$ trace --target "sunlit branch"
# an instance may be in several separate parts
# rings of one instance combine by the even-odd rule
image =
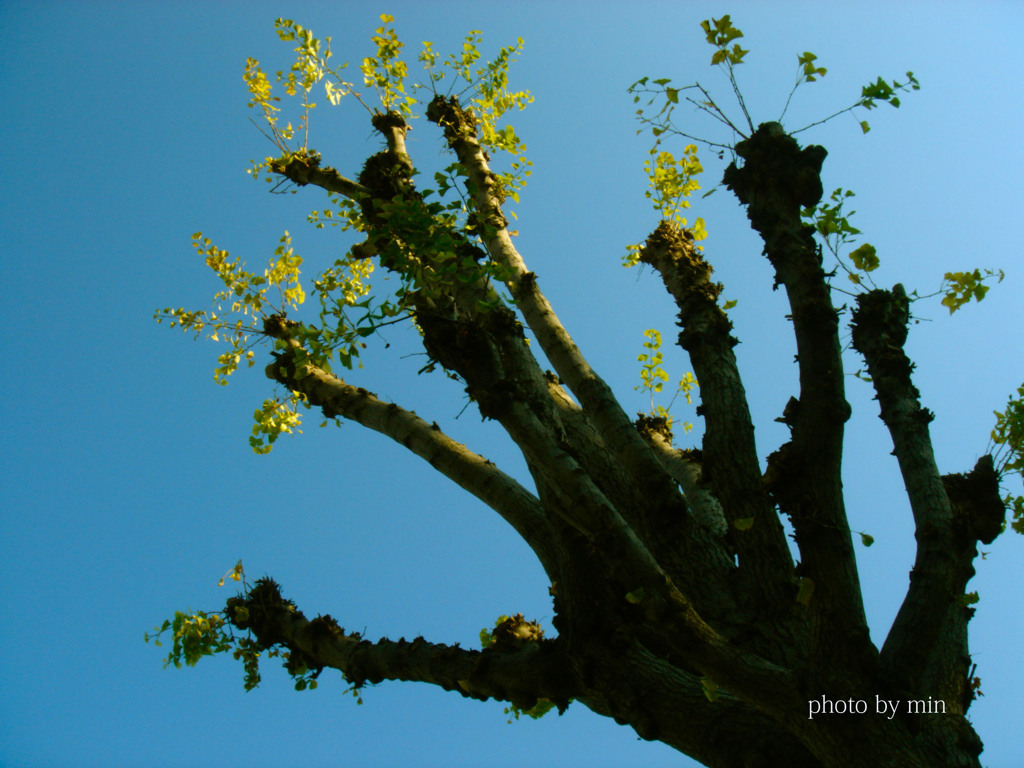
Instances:
[[[371,191],[366,187],[343,176],[332,167],[320,168],[318,155],[308,153],[293,153],[272,161],[270,165],[270,170],[283,176],[301,186],[312,184],[331,192],[336,193],[357,201],[370,195]]]
[[[492,258],[509,269],[508,284],[520,310],[548,359],[594,421],[609,447],[637,477],[644,478],[651,492],[652,507],[679,505],[682,501],[647,445],[643,441],[608,386],[589,365],[537,285],[536,275],[529,271],[513,243],[495,191],[495,179],[476,136],[472,118],[453,100],[435,99],[428,110],[428,118],[444,127],[447,140],[467,172],[474,205],[483,223],[485,243]]]
[[[710,281],[711,269],[688,234],[674,223],[663,221],[642,247],[640,259],[657,270],[679,309],[679,320],[683,330],[679,338],[680,345],[688,354],[700,385],[701,405],[706,424],[704,443],[704,463],[709,475],[708,482],[731,526],[742,520],[746,530],[736,536],[741,571],[752,590],[776,600],[781,599],[792,572],[792,563],[783,531],[773,507],[764,491],[752,420],[734,352],[730,321],[717,303],[720,287]]]
[[[444,434],[439,427],[392,403],[386,403],[367,390],[352,385],[311,365],[304,364],[301,374],[285,355],[267,367],[268,376],[305,395],[311,404],[321,408],[327,417],[343,417],[386,435],[426,461],[435,469],[494,509],[509,522],[537,554],[546,570],[553,574],[555,568],[547,521],[536,497],[491,462]]]

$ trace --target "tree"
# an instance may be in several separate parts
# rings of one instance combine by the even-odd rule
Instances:
[[[218,301],[231,302],[230,315],[165,309],[172,324],[228,340],[216,374],[223,384],[243,359],[255,365],[254,343],[274,342],[266,374],[290,394],[258,409],[251,447],[267,453],[281,433],[297,430],[300,407],[321,409],[326,420],[352,420],[392,438],[499,513],[533,549],[551,582],[557,638],[521,616],[503,616],[483,636],[483,652],[415,641],[368,641],[325,614],[309,621],[270,578],[248,583],[240,563],[229,575],[245,587],[219,612],[178,615],[162,627],[173,632],[172,662],[194,663],[205,654],[230,651],[246,665],[246,686],[257,684],[259,655],[281,656],[299,688],[315,686],[323,668],[340,669],[353,688],[387,679],[427,681],[471,698],[507,700],[513,712],[537,716],[574,700],[711,765],[879,765],[977,765],[982,744],[964,716],[976,691],[965,631],[974,597],[966,592],[978,546],[999,534],[1005,514],[999,479],[1020,467],[1020,410],[1013,400],[996,431],[1004,456],[984,457],[965,475],[939,475],[904,345],[916,293],[872,286],[877,254],[867,243],[845,253],[854,235],[842,189],[822,203],[823,147],[801,146],[779,121],[753,125],[731,73],[746,55],[727,16],[704,24],[705,33],[734,88],[743,121],[732,120],[704,88],[643,78],[633,86],[643,123],[657,137],[647,169],[660,225],[624,259],[656,270],[677,307],[680,345],[690,356],[694,376],[680,381],[681,393],[698,388],[704,429],[701,450],[674,447],[675,419],[654,401],[668,377],[661,365],[661,334],[649,331],[639,385],[651,394],[651,411],[632,420],[568,335],[514,245],[507,202],[516,200],[530,170],[521,140],[502,117],[530,97],[507,89],[513,46],[479,67],[476,32],[445,62],[425,46],[427,116],[455,161],[434,174],[435,190],[425,189],[404,141],[417,104],[398,39],[385,16],[358,88],[330,65],[329,44],[293,22],[278,20],[279,36],[298,45],[296,64],[277,81],[303,104],[298,128],[279,125],[272,84],[253,59],[245,68],[252,101],[279,153],[254,165],[253,174],[284,185],[321,187],[331,202],[310,218],[319,225],[336,222],[365,236],[312,283],[321,311],[313,321],[287,318],[305,301],[297,257],[286,234],[265,274],[254,274],[197,232],[193,244],[226,285]],[[792,433],[762,468],[737,362],[728,307],[700,244],[705,224],[682,218],[702,167],[693,143],[677,158],[659,142],[686,134],[672,119],[680,101],[696,106],[725,126],[726,140],[688,138],[733,155],[722,182],[741,202],[790,301],[801,388],[780,418]],[[869,638],[840,479],[844,425],[848,418],[836,269],[853,281],[852,339],[875,389],[906,484],[918,536],[917,562],[903,606],[881,650]],[[411,327],[421,336],[429,364],[460,383],[482,416],[499,424],[524,455],[531,481],[519,481],[419,416],[333,374],[332,363],[353,369],[365,344],[393,324]],[[334,105],[345,99],[363,104],[384,145],[353,181],[325,164],[305,139],[316,86]],[[985,292],[985,272],[948,273],[943,302],[952,310]],[[851,108],[868,109],[918,85],[910,73],[904,83],[877,80]],[[810,53],[799,56],[797,86],[826,74]],[[395,278],[398,289],[374,296],[369,285],[376,264]],[[512,156],[504,172],[490,167],[499,152]]]

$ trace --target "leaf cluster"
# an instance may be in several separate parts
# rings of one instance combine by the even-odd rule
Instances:
[[[367,295],[369,268],[361,271],[350,258],[329,269],[314,282],[322,303],[321,327],[325,329],[323,343],[337,346],[346,366],[357,356],[361,338],[405,311],[404,297],[411,292],[494,277],[495,265],[485,264],[488,274],[481,275],[477,251],[470,260],[463,257],[469,252],[461,238],[451,238],[451,232],[461,228],[472,238],[485,232],[470,228],[468,196],[442,203],[427,198],[465,186],[455,163],[443,174],[435,174],[439,189],[373,202],[373,227],[366,219],[365,203],[332,196],[332,207],[310,213],[309,221],[319,228],[326,223],[373,234],[374,225],[403,236],[389,239],[389,251],[379,255],[403,277],[394,302],[370,303],[363,298],[353,302],[354,294]],[[446,77],[445,68],[454,74],[450,84],[465,81],[463,92],[470,91],[468,111],[473,115],[483,146],[515,155],[509,171],[495,175],[499,194],[516,198],[530,171],[524,145],[512,126],[498,122],[509,109],[523,109],[532,98],[527,91],[511,91],[508,87],[508,67],[524,43],[502,48],[493,60],[479,65],[481,33],[474,31],[466,38],[460,55],[451,55],[440,70],[431,43],[426,42],[419,58],[428,73],[428,85],[414,83],[411,90],[428,87],[436,93],[436,84]],[[377,46],[376,56],[364,58],[361,67],[366,85],[375,89],[383,110],[409,115],[417,101],[406,89],[407,67],[399,57],[403,46],[391,25],[394,19],[386,13],[372,40]],[[331,53],[309,31],[289,20],[278,20],[278,32],[283,40],[299,39],[298,58],[293,69],[306,74],[301,85],[310,87],[328,74],[367,107],[358,93],[325,63]],[[335,279],[334,271],[360,273],[357,280]],[[355,322],[346,311],[357,305],[366,313]],[[326,80],[330,99],[333,87],[329,76]],[[332,297],[340,288],[341,301]]]
[[[361,232],[380,246],[379,260],[400,276],[399,288],[379,298],[371,294],[370,282],[375,264],[363,253],[351,252],[316,276],[311,287],[321,304],[317,325],[289,322],[288,345],[297,344],[292,353],[295,375],[301,378],[307,362],[329,372],[335,355],[345,368],[353,368],[368,338],[384,326],[409,318],[411,296],[427,299],[468,284],[502,283],[508,276],[474,243],[490,235],[484,222],[474,221],[465,172],[456,163],[435,177],[439,189],[410,194],[344,197],[334,193],[327,208],[310,213],[308,220],[319,228],[327,224]],[[267,338],[260,325],[270,317],[298,308],[306,299],[299,272],[302,261],[294,252],[287,232],[263,276],[246,270],[243,264],[196,232],[192,244],[225,285],[214,301],[231,301],[228,317],[221,317],[222,307],[207,311],[164,308],[155,318],[229,344],[229,350],[219,356],[214,379],[224,385],[243,359],[254,365],[252,346]],[[247,60],[244,74],[250,106],[261,113],[264,132],[282,155],[254,163],[250,173],[281,185],[282,170],[294,159],[319,168],[319,155],[307,148],[313,89],[322,82],[331,105],[350,94],[375,116],[383,112],[370,108],[352,83],[342,78],[341,69],[330,66],[330,38],[321,41],[308,29],[289,19],[277,19],[274,26],[281,41],[296,42],[295,59],[290,69],[277,72],[276,84],[301,102],[302,144],[293,147],[296,131],[291,124],[279,125],[280,97],[274,94],[272,82],[255,59]],[[510,170],[496,175],[498,193],[516,198],[530,171],[524,145],[512,127],[501,120],[507,111],[524,108],[532,98],[527,91],[509,89],[508,68],[524,43],[502,48],[491,62],[479,63],[481,38],[476,31],[466,38],[461,55],[449,57],[446,66],[470,93],[468,105],[484,147],[513,154]],[[429,42],[420,58],[429,74],[428,86],[416,84],[407,90],[408,69],[401,57],[403,46],[391,24],[393,17],[384,14],[373,38],[376,54],[362,59],[363,84],[374,91],[384,112],[410,116],[417,99],[406,91],[435,86],[446,74],[435,71],[436,57]],[[285,398],[267,399],[257,411],[250,444],[259,454],[269,451],[278,435],[298,430],[297,400],[293,392]],[[276,304],[267,296],[271,285],[280,291]],[[500,299],[492,292],[481,309]],[[455,199],[442,199],[452,190],[459,192]]]
[[[283,235],[268,266],[261,275],[245,270],[240,259],[231,260],[228,251],[216,247],[208,237],[197,231],[192,236],[193,246],[209,268],[217,274],[226,288],[214,295],[214,302],[230,302],[228,317],[220,316],[224,311],[222,303],[217,303],[215,309],[194,311],[167,307],[156,312],[154,317],[159,324],[166,319],[171,326],[194,332],[196,337],[205,330],[208,338],[215,342],[226,341],[230,350],[219,355],[214,377],[217,384],[225,385],[244,358],[251,368],[254,364],[253,346],[262,338],[261,320],[273,313],[283,314],[287,307],[298,308],[306,299],[299,280],[301,257],[294,253],[288,232]],[[266,295],[271,288],[277,289],[279,300],[275,303]]]
[[[991,433],[991,443],[995,447],[994,458],[996,471],[1003,478],[1017,476],[1018,481],[1024,480],[1024,383],[1022,383],[1015,396],[1010,397],[1004,410],[994,412],[996,423]],[[1016,532],[1024,534],[1024,496],[1007,493],[1004,500],[1011,511],[1011,526]]]
[[[737,28],[732,25],[730,15],[725,15],[719,19],[705,20],[701,22],[701,26],[705,33],[707,42],[717,49],[711,59],[712,65],[726,64],[735,65],[742,63],[743,58],[750,51],[742,49],[738,43],[729,48],[729,43],[736,39],[743,37],[743,33]]]
[[[455,93],[466,103],[466,110],[472,117],[479,132],[479,142],[485,149],[508,153],[512,157],[508,170],[496,174],[495,182],[501,196],[519,201],[518,192],[524,187],[531,172],[532,162],[526,158],[526,146],[517,134],[513,125],[502,120],[512,110],[522,111],[534,99],[528,90],[509,90],[509,67],[524,47],[523,39],[518,37],[515,45],[501,47],[493,59],[476,67],[481,55],[482,36],[480,30],[472,30],[465,39],[459,53],[450,54],[443,62],[443,67],[438,67],[438,55],[430,42],[425,42],[419,58],[428,74],[428,83],[419,87],[429,88],[435,96],[440,93],[439,86],[448,76],[452,75],[445,95],[451,96],[460,82],[463,86]]]
[[[283,401],[277,398],[266,399],[261,407],[254,412],[255,424],[248,442],[256,454],[260,455],[269,453],[277,439],[283,434],[302,433],[298,426],[302,423],[297,408],[298,403],[302,402],[309,408],[301,394],[292,392],[287,400]]]
[[[636,111],[640,122],[651,129],[655,137],[668,133],[731,152],[737,137],[744,139],[754,132],[755,122],[747,109],[744,98],[736,77],[735,67],[743,63],[748,50],[733,41],[743,37],[743,32],[734,26],[729,15],[718,18],[700,22],[707,41],[715,50],[711,57],[711,64],[720,68],[725,73],[743,120],[733,120],[700,82],[681,87],[672,86],[668,78],[651,79],[643,77],[628,88],[634,96],[634,103],[638,103],[644,94],[649,94],[648,108],[660,101],[661,105],[653,114],[642,108]],[[878,79],[862,87],[860,96],[853,104],[789,133],[796,134],[859,108],[871,110],[883,102],[897,108],[901,105],[898,93],[919,90],[921,84],[909,70],[904,81]],[[695,96],[684,96],[683,100],[729,129],[733,135],[732,141],[721,141],[698,136],[673,122],[673,113],[683,92],[693,92]],[[782,123],[796,90],[805,83],[812,83],[825,76],[828,70],[817,63],[818,56],[809,50],[797,55],[797,72],[795,82],[776,121]],[[862,132],[866,133],[871,129],[867,121],[859,121]]]
[[[857,286],[868,285],[876,287],[869,274],[881,265],[875,246],[865,242],[844,256],[843,250],[853,242],[862,231],[850,224],[850,219],[857,211],[846,209],[846,205],[856,194],[852,191],[837,187],[831,194],[828,201],[803,209],[801,216],[812,225],[826,247],[833,255],[837,263],[846,273],[850,281]]]
[[[649,181],[650,189],[645,192],[645,196],[652,201],[654,209],[661,213],[662,219],[675,221],[685,228],[687,221],[679,215],[681,211],[690,207],[689,197],[701,187],[696,178],[704,170],[697,155],[697,147],[691,143],[685,147],[683,155],[677,160],[671,152],[654,148],[650,151],[653,161],[649,160],[645,161],[645,168]],[[707,236],[703,222],[699,218],[695,227],[695,239],[700,240]]]
[[[677,160],[671,152],[659,149],[659,140],[649,152],[650,157],[643,165],[650,187],[644,195],[652,201],[653,208],[660,214],[662,220],[673,221],[689,232],[694,241],[704,240],[708,233],[703,219],[698,216],[689,230],[687,219],[681,215],[682,211],[690,207],[690,196],[701,187],[696,178],[703,170],[694,144],[685,146],[683,155]],[[641,243],[627,245],[627,251],[623,258],[623,265],[627,267],[635,266],[640,260]]]
[[[247,58],[243,77],[250,93],[249,108],[259,108],[265,128],[259,128],[285,157],[291,154],[308,152],[310,113],[318,104],[311,100],[313,87],[324,81],[326,98],[336,107],[344,95],[352,94],[362,103],[353,83],[346,81],[341,73],[348,65],[343,63],[338,69],[329,65],[331,37],[321,40],[316,38],[311,31],[289,19],[279,18],[275,20],[275,30],[280,40],[299,42],[295,48],[296,58],[288,71],[277,71],[276,83],[282,85],[287,95],[294,97],[301,91],[301,112],[298,118],[299,129],[302,133],[302,143],[294,148],[291,144],[297,131],[289,121],[282,129],[278,123],[280,97],[272,95],[273,86],[255,58]],[[253,160],[248,172],[255,179],[262,179],[269,183],[280,183],[269,170],[275,158],[267,157],[259,162]]]
[[[172,620],[166,620],[154,630],[155,634],[145,634],[146,642],[153,641],[155,645],[161,646],[160,636],[167,631],[171,630],[172,648],[164,663],[165,667],[172,664],[176,668],[180,668],[183,662],[188,666],[195,666],[202,657],[224,652],[232,648],[234,639],[223,618],[217,613],[176,611]]]
[[[663,354],[661,350],[662,338],[660,332],[655,329],[644,330],[644,336],[648,339],[642,345],[647,351],[638,355],[637,359],[641,364],[640,374],[641,384],[634,387],[635,390],[648,392],[650,396],[650,409],[647,416],[664,422],[664,428],[670,435],[674,419],[669,411],[677,398],[681,393],[688,404],[692,404],[692,393],[698,384],[692,373],[687,372],[682,376],[672,397],[667,406],[655,405],[655,394],[662,392],[664,383],[669,381],[670,377],[663,367]],[[684,432],[692,431],[693,424],[685,421]]]
[[[945,272],[941,291],[944,295],[941,304],[949,309],[950,315],[972,300],[979,302],[983,300],[991,286],[985,285],[985,281],[995,278],[997,283],[1002,282],[1005,273],[1001,270],[982,269],[975,269],[968,272]]]
[[[365,85],[374,88],[385,113],[395,110],[405,116],[412,116],[412,107],[416,102],[416,98],[406,94],[405,79],[408,73],[408,66],[399,56],[404,45],[398,37],[394,28],[388,25],[395,20],[390,14],[382,14],[380,18],[382,23],[371,40],[377,47],[376,55],[364,58],[360,65]]]
[[[164,662],[164,667],[194,666],[204,657],[230,652],[234,659],[242,662],[244,673],[244,687],[247,692],[260,684],[259,660],[265,652],[268,658],[281,658],[287,671],[294,678],[296,691],[316,689],[319,670],[310,670],[286,650],[262,647],[249,631],[239,635],[225,617],[224,612],[190,611],[176,611],[173,617],[154,628],[154,632],[144,634],[144,640],[163,647],[161,636],[170,631],[172,647]],[[244,597],[251,588],[245,577],[242,561],[240,560],[219,582],[217,586],[223,586],[228,579],[242,584]],[[248,617],[248,609],[239,603],[234,609],[234,622],[244,624]]]

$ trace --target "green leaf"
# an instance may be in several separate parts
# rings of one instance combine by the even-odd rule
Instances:
[[[709,702],[714,702],[718,697],[718,687],[716,683],[705,675],[701,679],[701,684],[703,692]]]
[[[813,595],[815,587],[814,581],[808,577],[800,577],[798,592],[796,599],[797,602],[805,606],[809,605],[809,603]]]
[[[733,524],[737,530],[744,531],[751,529],[754,525],[755,519],[754,517],[736,519]]]
[[[1019,496],[1013,497],[1009,494],[1005,497],[1004,501],[1012,511],[1012,516],[1011,529],[1020,534],[1024,534],[1024,496]]]
[[[941,304],[947,307],[952,314],[973,299],[980,302],[985,296],[990,287],[983,284],[985,280],[995,277],[998,283],[1002,281],[1004,274],[1001,270],[986,269],[983,275],[981,269],[976,269],[971,272],[951,272],[945,273],[942,289],[944,294]]]
[[[862,544],[866,547],[870,547],[874,543],[874,539],[871,535],[861,532],[860,533]]]
[[[639,604],[643,600],[645,592],[644,588],[641,587],[633,591],[627,593],[625,597],[626,601],[632,604]]]
[[[539,719],[557,705],[549,699],[545,698],[538,698],[535,705],[531,707],[523,709],[515,704],[512,704],[504,709],[504,713],[513,717],[507,721],[510,725],[515,720],[519,720],[521,715],[525,714],[534,719]]]
[[[856,268],[865,272],[870,272],[877,268],[880,264],[875,247],[869,244],[865,243],[850,253],[850,258]]]
[[[810,52],[804,52],[804,55],[798,57],[798,63],[802,68],[805,82],[814,82],[818,76],[823,77],[828,71],[822,67],[816,67],[813,62],[817,59],[816,55]]]
[[[743,58],[750,50],[740,48],[739,44],[735,44],[732,50],[728,55],[730,62],[734,64],[741,64]]]

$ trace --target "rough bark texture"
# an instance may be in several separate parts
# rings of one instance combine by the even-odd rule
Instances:
[[[571,699],[714,767],[979,766],[980,741],[964,716],[971,699],[965,594],[978,541],[991,542],[1004,515],[991,462],[986,456],[970,474],[942,476],[936,468],[923,409],[903,349],[910,314],[902,288],[863,294],[853,315],[853,343],[867,363],[906,483],[917,531],[917,556],[907,597],[881,651],[869,639],[840,478],[844,425],[851,412],[844,395],[839,323],[819,250],[799,212],[820,200],[823,147],[801,147],[776,124],[765,124],[740,145],[724,180],[745,207],[789,300],[798,353],[799,389],[783,417],[792,434],[761,469],[729,320],[720,307],[711,267],[687,231],[665,221],[649,236],[640,257],[660,274],[678,310],[679,340],[697,375],[706,430],[702,451],[679,451],[653,420],[632,421],[564,329],[509,236],[495,179],[471,114],[453,98],[436,98],[427,109],[465,173],[475,230],[437,234],[464,249],[479,235],[485,257],[501,267],[516,308],[495,300],[494,286],[481,274],[449,285],[423,285],[410,299],[430,359],[459,376],[484,417],[498,421],[523,453],[535,487],[527,488],[422,418],[309,364],[293,322],[271,317],[264,332],[284,342],[265,373],[334,417],[349,419],[389,436],[498,512],[533,549],[551,580],[557,638],[517,632],[481,652],[430,643],[363,639],[326,615],[309,621],[269,580],[229,603],[226,613],[237,627],[251,630],[264,647],[283,646],[310,668],[335,667],[356,685],[388,679],[429,682],[468,697],[504,699],[526,709],[544,698],[564,708]],[[354,251],[398,272],[408,268],[408,244],[423,241],[379,213],[385,203],[418,201],[401,117],[379,115],[373,120],[388,148],[368,161],[357,181],[347,180],[310,153],[280,159],[272,169],[299,185],[313,185],[358,200],[369,227],[368,240]],[[942,701],[946,714],[875,715],[875,699]],[[809,717],[809,700],[865,700],[867,715]],[[526,328],[556,371],[544,372],[526,341]],[[791,520],[800,556],[794,564],[780,516]]]

